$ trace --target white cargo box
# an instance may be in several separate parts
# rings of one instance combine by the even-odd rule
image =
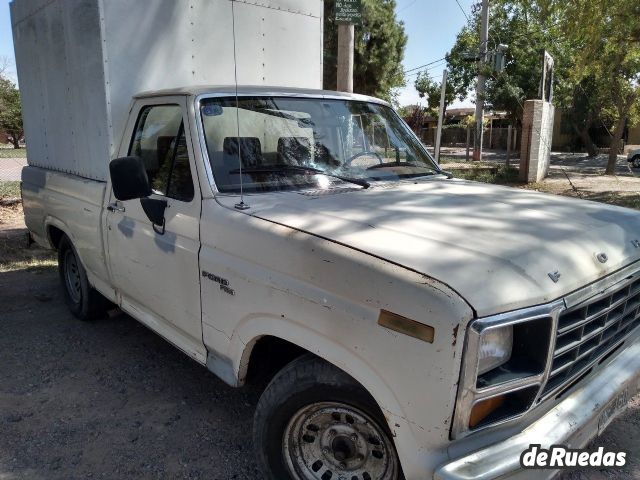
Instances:
[[[117,151],[133,96],[143,91],[198,85],[234,85],[234,59],[232,25],[232,2],[235,13],[237,72],[239,85],[263,85],[310,88],[322,88],[322,0],[112,0],[15,0],[10,3],[18,77],[21,92],[29,164],[98,180],[106,180],[109,160]]]

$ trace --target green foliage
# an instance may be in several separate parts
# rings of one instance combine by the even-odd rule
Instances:
[[[562,42],[558,42],[554,27],[556,16],[554,9],[526,0],[492,0],[490,14],[490,32],[488,50],[493,52],[500,43],[508,45],[504,72],[496,73],[486,67],[487,82],[486,103],[489,108],[506,111],[514,122],[521,119],[523,100],[538,97],[543,52],[547,49],[556,60],[556,78],[562,78],[561,72],[566,66],[566,50]],[[474,85],[478,70],[477,57],[479,50],[479,5],[474,5],[470,23],[464,27],[458,35],[455,45],[447,56],[453,88],[457,96],[464,97]]]
[[[499,74],[488,71],[486,102],[490,108],[507,111],[514,123],[522,117],[522,105],[525,99],[538,98],[542,53],[547,50],[555,59],[555,104],[563,108],[571,125],[591,154],[595,154],[595,147],[589,136],[589,128],[602,121],[612,133],[611,165],[615,164],[615,155],[627,118],[628,125],[640,124],[640,3],[624,0],[491,0],[489,50],[494,50],[500,43],[508,45],[506,70]],[[458,34],[456,43],[447,58],[456,95],[464,96],[474,85],[479,65],[468,59],[479,52],[479,6],[475,5],[470,22]]]
[[[21,108],[20,95],[19,91],[15,85],[9,80],[0,75],[0,131],[4,131],[10,135],[15,148],[18,148],[18,142],[23,134],[23,129]]]
[[[0,147],[0,159],[5,158],[27,158],[27,152],[25,148],[19,148],[19,149],[4,147]]]
[[[454,127],[457,126],[462,126],[471,128],[475,128],[476,123],[476,119],[475,114],[473,115],[468,115],[462,119],[458,125],[453,125]],[[490,120],[487,116],[483,117],[483,126],[488,127],[490,123]]]
[[[640,3],[626,0],[575,0],[571,2],[561,2],[557,0],[546,0],[563,14],[562,36],[574,47],[576,61],[574,67],[569,73],[569,77],[577,85],[586,85],[584,96],[588,97],[591,108],[596,109],[600,120],[607,124],[611,134],[609,161],[606,174],[614,174],[620,142],[626,125],[632,126],[640,123]]]
[[[460,169],[452,169],[450,170],[454,177],[469,180],[487,183],[505,185],[511,185],[519,183],[518,170],[512,167],[507,167],[504,165],[493,167],[485,167],[476,165],[472,168]]]
[[[414,82],[414,85],[420,97],[426,99],[427,103],[427,111],[428,115],[437,117],[439,113],[439,108],[441,93],[442,83],[434,81],[429,75],[427,71],[423,72],[420,72]],[[447,105],[451,104],[455,97],[454,87],[448,82],[445,93],[445,112]]]
[[[370,95],[393,101],[397,95],[397,89],[405,85],[402,62],[407,41],[403,23],[397,20],[395,14],[396,0],[363,0],[363,19],[362,26],[355,26],[354,79],[354,92]],[[336,90],[337,74],[337,48],[338,42],[337,25],[334,20],[335,12],[335,0],[324,0],[324,89]]]
[[[623,0],[592,1],[576,0],[562,4],[565,22],[562,34],[573,43],[577,52],[575,68],[571,72],[571,77],[576,82],[591,82],[592,91],[599,101],[604,119],[608,120],[611,128],[615,128],[621,117],[627,117],[632,125],[640,123],[640,3]]]
[[[0,181],[0,199],[7,198],[20,198],[20,181]]]

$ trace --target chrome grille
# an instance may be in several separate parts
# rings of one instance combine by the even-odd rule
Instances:
[[[640,278],[636,276],[597,297],[561,313],[559,317],[555,348],[550,375],[542,393],[542,398],[547,398],[552,394],[560,392],[577,380],[602,358],[624,341],[634,329],[640,325]]]

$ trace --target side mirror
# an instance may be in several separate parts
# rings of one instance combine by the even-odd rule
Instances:
[[[111,181],[114,194],[117,200],[124,201],[135,199],[140,199],[141,205],[145,213],[151,222],[154,230],[159,234],[164,234],[165,219],[164,215],[167,205],[167,201],[163,199],[154,199],[148,198],[152,193],[150,183],[148,178],[143,160],[139,157],[132,156],[119,158],[112,160],[109,165]]]
[[[111,181],[114,194],[117,200],[124,201],[147,197],[151,195],[151,188],[143,161],[140,157],[123,157],[112,160],[109,165]]]

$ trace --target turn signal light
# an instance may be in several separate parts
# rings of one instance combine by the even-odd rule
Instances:
[[[505,394],[480,401],[473,406],[470,416],[469,425],[470,428],[474,428],[492,413],[503,405],[505,401]]]

